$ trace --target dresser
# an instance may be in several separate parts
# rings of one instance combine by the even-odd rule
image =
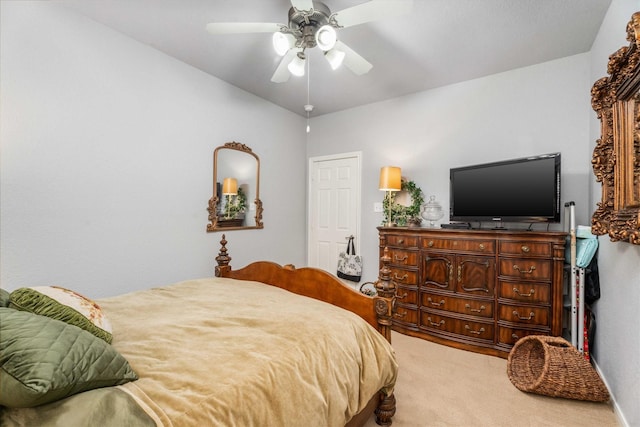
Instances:
[[[518,339],[528,335],[537,334],[558,336],[562,333],[564,252],[566,232],[438,229],[403,227],[378,227],[381,258],[385,247],[389,249],[391,278],[397,285],[396,315],[392,328],[399,332],[459,348],[506,358],[510,350]]]

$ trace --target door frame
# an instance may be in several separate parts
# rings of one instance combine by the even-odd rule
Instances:
[[[310,233],[311,215],[311,201],[314,196],[312,193],[312,175],[314,163],[344,159],[349,158],[357,158],[356,191],[356,200],[355,205],[357,210],[356,217],[356,232],[355,247],[356,253],[360,253],[360,241],[362,217],[362,151],[351,152],[311,157],[309,158],[307,176],[308,185],[307,190],[307,210],[306,233],[307,246],[306,257],[306,264],[309,265],[311,246],[312,245]]]

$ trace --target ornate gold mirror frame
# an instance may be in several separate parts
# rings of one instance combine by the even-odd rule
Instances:
[[[213,193],[208,203],[209,221],[207,225],[207,232],[222,230],[253,229],[263,229],[262,217],[263,207],[259,196],[260,180],[260,162],[258,156],[246,145],[236,142],[228,142],[214,150],[213,161]],[[249,213],[255,211],[254,218],[249,217]]]
[[[624,241],[640,245],[640,12],[635,12],[626,28],[629,46],[624,46],[610,56],[607,71],[609,75],[596,81],[591,90],[592,106],[601,122],[601,138],[597,140],[592,159],[592,164],[596,180],[602,183],[602,199],[592,217],[592,233],[599,235],[609,234],[611,241]]]

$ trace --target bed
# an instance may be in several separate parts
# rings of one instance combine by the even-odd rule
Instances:
[[[384,280],[380,281],[378,295],[371,297],[353,290],[328,273],[317,269],[283,266],[263,260],[236,270],[232,268],[223,235],[214,277],[187,281],[94,301],[105,319],[110,322],[111,344],[88,328],[25,309],[18,295],[8,307],[1,307],[0,388],[0,426],[83,426],[90,425],[113,426],[353,426],[362,425],[375,413],[377,424],[390,426],[395,412],[394,386],[397,374],[397,363],[389,341],[394,292]],[[25,336],[38,338],[37,347],[59,358],[60,372],[50,372],[52,363],[48,358],[44,374],[62,376],[45,387],[41,378],[17,378],[34,370],[43,371],[43,362],[21,367],[27,355],[39,349],[15,349]],[[66,349],[61,343],[72,342],[75,346],[84,339],[91,341],[78,352]],[[87,354],[99,360],[97,368],[88,366]],[[86,371],[96,371],[98,378],[85,379]],[[23,331],[33,320],[35,329]]]

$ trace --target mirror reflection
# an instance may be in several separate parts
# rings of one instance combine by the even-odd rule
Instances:
[[[215,149],[213,161],[213,193],[209,203],[209,223],[207,227],[207,231],[238,229],[246,229],[263,228],[262,217],[262,203],[259,197],[259,157],[247,146],[237,142],[229,142]]]

